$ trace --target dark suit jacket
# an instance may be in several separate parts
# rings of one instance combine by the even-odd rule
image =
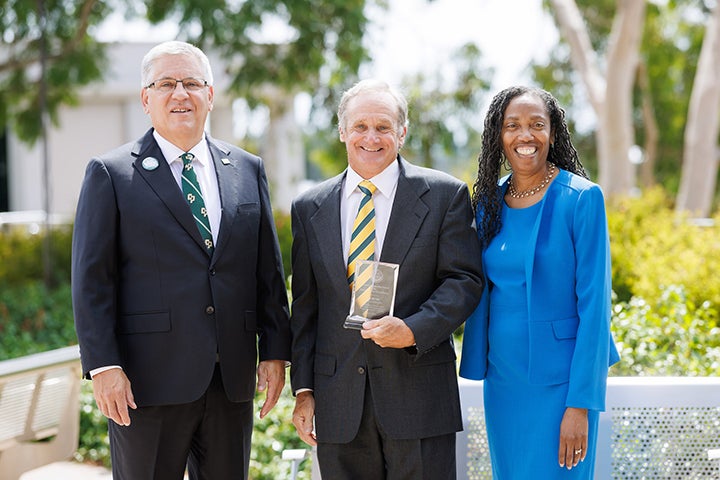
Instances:
[[[414,166],[400,158],[400,176],[380,260],[400,264],[394,315],[406,321],[415,336],[417,347],[405,349],[382,348],[368,340],[363,340],[359,332],[342,328],[351,300],[342,248],[340,217],[341,189],[345,173],[331,179],[297,197],[292,208],[293,247],[293,299],[291,323],[293,334],[292,388],[313,388],[316,405],[316,433],[319,442],[346,443],[355,438],[361,418],[367,376],[370,383],[377,420],[390,437],[397,439],[416,439],[456,432],[462,429],[452,333],[476,307],[482,291],[480,254],[467,187],[463,182],[443,173]]]
[[[89,162],[80,195],[73,238],[72,287],[74,313],[84,372],[107,365],[121,365],[128,376],[138,406],[186,403],[198,399],[210,384],[218,352],[225,391],[231,401],[248,401],[253,399],[258,348],[260,360],[289,359],[290,343],[286,288],[262,160],[240,149],[208,138],[211,154],[217,173],[222,210],[217,247],[209,259],[189,208],[150,130],[137,143],[130,143]],[[141,162],[148,157],[157,158],[157,169],[145,169]]]

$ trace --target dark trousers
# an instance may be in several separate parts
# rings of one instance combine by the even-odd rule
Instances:
[[[131,425],[127,427],[109,421],[109,427],[113,480],[182,480],[187,466],[190,480],[244,480],[248,478],[248,471],[253,423],[253,402],[234,403],[228,400],[223,387],[219,366],[216,366],[212,380],[205,394],[199,399],[191,403],[178,405],[143,407],[130,411]]]
[[[371,389],[367,385],[361,423],[357,436],[349,443],[345,444],[318,443],[317,452],[319,468],[323,479],[336,480],[456,480],[456,433],[427,438],[406,440],[396,440],[388,437],[377,422],[372,401]]]

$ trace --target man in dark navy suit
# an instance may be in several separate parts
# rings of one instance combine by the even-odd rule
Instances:
[[[187,466],[191,479],[247,479],[249,462],[255,385],[268,393],[259,417],[264,417],[276,403],[285,382],[285,366],[290,357],[290,336],[284,276],[263,164],[257,156],[210,138],[203,129],[214,102],[213,78],[208,59],[202,51],[184,42],[166,42],[151,49],[142,61],[142,103],[153,127],[140,139],[89,161],[76,212],[72,265],[73,303],[84,374],[92,379],[96,403],[109,422],[113,476],[115,480],[181,480]]]

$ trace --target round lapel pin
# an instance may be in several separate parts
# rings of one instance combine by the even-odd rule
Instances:
[[[148,157],[142,160],[142,168],[148,171],[152,171],[158,168],[159,164],[158,160],[156,158],[152,157]]]

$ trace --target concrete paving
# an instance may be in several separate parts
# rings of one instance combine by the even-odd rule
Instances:
[[[112,475],[108,469],[100,466],[96,466],[69,461],[53,463],[25,473],[20,478],[20,480],[112,480]]]

